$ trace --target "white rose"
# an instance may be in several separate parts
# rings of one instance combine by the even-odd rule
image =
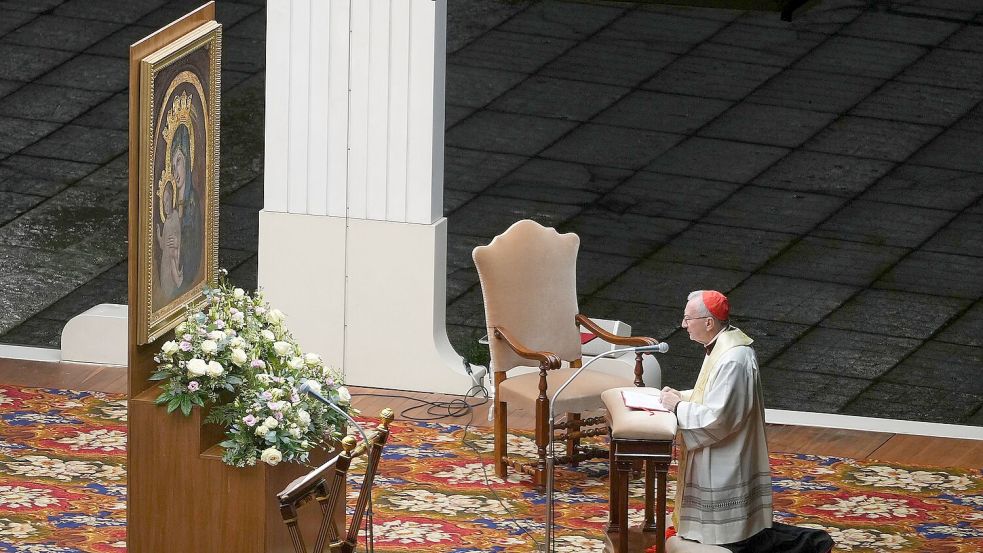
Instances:
[[[235,288],[233,291],[233,297],[236,299],[240,299],[244,297],[245,293],[243,289],[239,288]]]
[[[179,349],[178,344],[173,341],[166,341],[161,348],[162,353],[169,356],[175,354]]]
[[[306,440],[304,440],[300,442],[300,444],[301,448],[306,449],[309,447],[309,442]]]
[[[261,456],[261,460],[269,465],[273,466],[278,464],[282,459],[282,455],[280,451],[274,447],[270,447],[262,451]]]
[[[273,344],[274,351],[280,356],[284,356],[291,352],[294,349],[290,343],[283,341],[278,341]]]
[[[291,357],[287,363],[290,368],[295,370],[299,370],[303,367],[304,363],[303,359],[299,357]]]
[[[184,321],[175,327],[175,331],[176,335],[180,335],[185,333],[187,329],[187,325]]]
[[[248,361],[248,357],[245,351],[241,349],[237,348],[232,350],[231,354],[231,358],[232,362],[238,366],[242,366]]]
[[[215,361],[209,361],[206,370],[206,374],[211,377],[217,377],[223,374],[224,370],[223,366],[219,363]]]
[[[307,353],[304,357],[305,363],[309,365],[316,365],[322,361],[319,355],[315,353]]]
[[[230,347],[235,348],[241,348],[245,345],[245,341],[243,338],[236,336],[238,337],[233,338],[229,343]]]
[[[212,340],[206,340],[201,343],[200,347],[202,352],[207,354],[211,354],[217,352],[217,343]]]
[[[193,377],[199,377],[205,375],[207,371],[207,363],[203,359],[196,358],[189,360],[186,366],[188,371],[189,375]]]
[[[260,306],[258,307],[256,307],[254,311],[256,315],[263,315],[266,311],[264,307]]]
[[[347,403],[351,401],[352,396],[346,387],[342,386],[338,388],[338,392],[340,401]]]
[[[278,309],[273,309],[268,312],[267,317],[267,321],[271,324],[277,325],[283,322],[284,318],[284,314]]]
[[[231,316],[231,320],[235,323],[240,324],[244,321],[244,314],[241,312],[236,312]]]
[[[225,332],[220,330],[216,330],[209,333],[208,335],[210,339],[215,341],[219,341],[223,340],[226,336]]]
[[[269,431],[269,430],[266,426],[261,424],[256,427],[255,431],[254,431],[256,435],[260,437],[264,437]]]
[[[266,341],[270,341],[271,342],[275,340],[275,336],[273,332],[267,329],[263,329],[260,334]]]
[[[311,421],[310,415],[307,411],[303,409],[299,409],[297,413],[297,417],[299,425],[303,428],[308,427]]]
[[[322,393],[322,387],[319,381],[312,380],[307,380],[306,383],[309,389],[314,392],[318,394]]]
[[[299,428],[293,427],[289,429],[288,433],[291,437],[295,438],[299,438],[301,436],[301,432]]]
[[[270,415],[263,423],[264,426],[266,426],[271,429],[275,428],[279,425],[279,421],[275,418],[271,416]]]

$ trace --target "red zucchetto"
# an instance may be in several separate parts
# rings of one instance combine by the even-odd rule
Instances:
[[[729,302],[726,296],[717,291],[708,290],[702,293],[702,298],[703,302],[711,314],[717,319],[723,321],[727,321],[729,317]]]

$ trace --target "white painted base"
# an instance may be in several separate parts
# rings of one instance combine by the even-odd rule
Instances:
[[[61,359],[61,350],[57,349],[3,344],[0,344],[0,359],[26,360],[30,361],[59,362]]]
[[[766,423],[779,424],[890,433],[949,438],[983,440],[983,427],[877,418],[845,415],[771,409],[766,409]]]
[[[461,373],[462,358],[450,346],[445,327],[446,277],[446,219],[430,224],[419,224],[263,211],[260,215],[259,282],[269,301],[287,315],[288,327],[305,350],[319,353],[329,365],[343,370],[347,384],[415,391],[461,394],[471,387],[471,379]]]
[[[128,322],[127,305],[111,304],[100,304],[70,319],[63,329],[61,337],[61,361],[122,366],[127,366]]]

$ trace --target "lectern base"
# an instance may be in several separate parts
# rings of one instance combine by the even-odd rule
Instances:
[[[650,547],[656,544],[658,535],[657,532],[644,532],[639,528],[629,528],[629,545],[627,551],[621,551],[619,547],[619,542],[620,534],[616,531],[605,533],[605,553],[643,553]]]

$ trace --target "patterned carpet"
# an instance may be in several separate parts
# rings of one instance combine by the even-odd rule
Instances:
[[[34,553],[125,552],[125,403],[120,397],[104,394],[0,386],[0,552]],[[466,438],[463,427],[428,423],[401,423],[394,426],[393,439],[386,452],[374,496],[376,550],[382,552],[436,551],[454,553],[494,551],[533,551],[543,532],[544,497],[518,479],[497,480],[487,463],[492,445],[490,436],[469,431]],[[837,552],[983,552],[983,473],[977,469],[911,467],[812,455],[772,454],[776,518],[787,523],[827,528],[837,543]],[[557,491],[558,552],[598,551],[607,514],[606,461],[583,464],[577,471],[558,470]],[[528,436],[510,436],[510,449],[530,455],[534,445]],[[633,485],[632,519],[640,518],[641,486]]]

